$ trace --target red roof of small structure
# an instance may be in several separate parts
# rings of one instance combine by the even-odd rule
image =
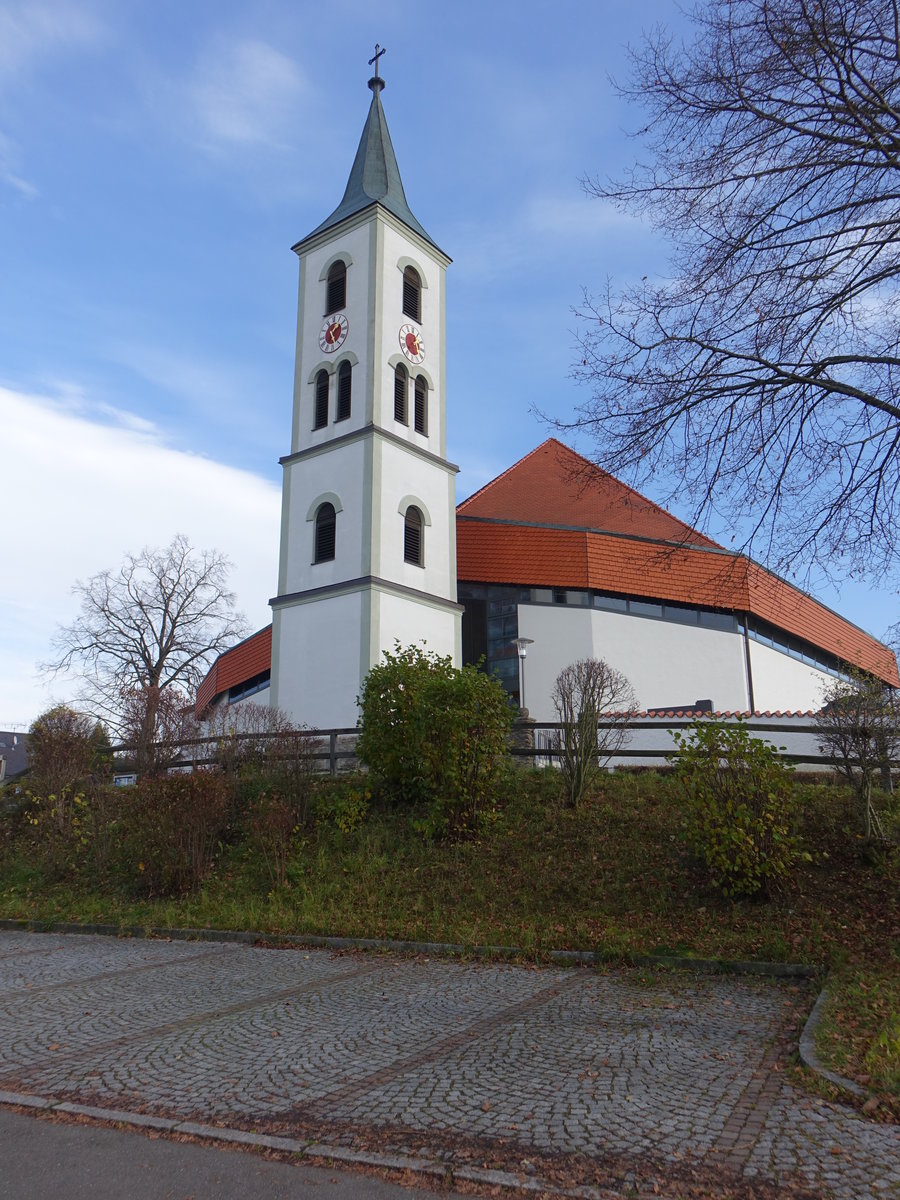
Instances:
[[[220,655],[199,687],[196,695],[195,712],[200,713],[221,693],[271,669],[272,626],[269,625]]]

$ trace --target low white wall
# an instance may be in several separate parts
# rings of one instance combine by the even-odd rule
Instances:
[[[811,762],[795,764],[795,770],[807,772],[832,769],[830,765],[822,761],[815,732],[815,719],[807,713],[776,717],[760,714],[742,719],[752,735],[772,744],[780,753],[808,758]],[[612,757],[608,764],[610,769],[617,767],[664,767],[668,765],[665,755],[675,752],[674,732],[688,733],[692,718],[667,716],[651,717],[639,716],[631,728],[628,741],[622,748],[630,753]],[[553,731],[536,729],[536,747],[549,746]],[[731,722],[738,720],[733,716],[727,715],[718,718]],[[545,766],[553,760],[549,758],[543,761]]]
[[[754,694],[754,707],[758,710],[816,711],[823,706],[825,689],[832,687],[835,681],[834,677],[772,648],[750,639],[750,654]]]
[[[272,701],[295,722],[313,727],[336,728],[355,725],[358,712],[356,702],[361,676],[360,632],[363,626],[362,593],[355,592],[342,595],[329,595],[325,599],[284,607],[274,615],[279,624],[280,651],[278,663],[273,662],[273,681],[276,686],[269,694]]]

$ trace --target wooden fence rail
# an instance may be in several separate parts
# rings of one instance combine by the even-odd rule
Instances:
[[[359,766],[354,745],[359,732],[354,726],[332,729],[292,731],[288,733],[253,733],[199,737],[161,744],[161,748],[173,750],[173,758],[168,765],[170,770],[184,770],[221,764],[224,751],[247,744],[264,752],[268,742],[300,737],[309,743],[302,755],[332,776]],[[818,752],[815,720],[813,715],[750,719],[745,722],[752,735],[763,736],[777,746],[781,760],[803,769],[829,769],[838,765],[838,759]],[[632,742],[617,751],[610,761],[609,766],[663,765],[674,750],[673,732],[689,728],[693,723],[693,717],[637,717],[628,724]],[[561,756],[553,738],[562,728],[561,723],[524,721],[514,724],[510,737],[509,753],[517,760],[531,760],[538,766],[549,766]],[[127,756],[133,749],[129,744],[112,747],[116,755]],[[599,721],[599,730],[615,727],[617,722]],[[891,768],[896,769],[900,764],[892,761]]]

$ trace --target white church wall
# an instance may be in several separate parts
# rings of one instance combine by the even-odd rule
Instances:
[[[384,251],[384,271],[380,282],[379,311],[382,315],[385,352],[380,359],[380,384],[375,397],[375,423],[413,444],[437,454],[443,454],[441,409],[442,405],[442,350],[444,337],[443,288],[443,268],[420,243],[385,219],[382,228]],[[421,321],[415,322],[402,312],[402,268],[404,264],[413,266],[418,272],[423,284],[420,295]],[[421,372],[429,382],[427,433],[419,434],[414,429],[412,379]],[[408,419],[405,424],[394,419],[394,366],[401,361],[409,372]],[[399,337],[400,327],[406,324],[414,324],[421,333],[425,356],[421,364],[413,364],[402,355]]]
[[[445,598],[456,598],[456,579],[452,570],[454,559],[451,543],[455,542],[455,514],[447,484],[447,471],[428,461],[415,458],[407,450],[382,440],[375,448],[383,486],[374,493],[380,498],[380,528],[382,532],[375,575],[396,581],[406,586]],[[412,497],[430,521],[423,528],[423,567],[404,562],[404,517],[398,506],[408,497]]]
[[[364,617],[362,593],[330,595],[322,600],[283,606],[278,613],[281,668],[277,676],[277,693],[270,692],[271,701],[297,721],[317,728],[338,728],[355,725],[357,714],[356,700],[361,674],[359,633]]]
[[[833,685],[834,677],[774,649],[750,639],[750,654],[755,706],[758,711],[817,711],[822,707],[824,689]]]
[[[526,659],[526,702],[532,716],[539,721],[556,720],[550,693],[560,669],[582,657],[598,657],[624,673],[631,683],[641,708],[683,706],[708,697],[717,709],[744,710],[748,707],[743,641],[739,634],[582,607],[569,606],[522,605],[518,606],[519,636],[534,638]]]
[[[414,646],[434,652],[441,656],[449,656],[458,663],[458,646],[460,623],[459,615],[451,611],[424,603],[412,604],[406,598],[379,590],[374,600],[378,610],[380,649],[393,652],[395,648],[395,638],[400,641],[402,647]]]
[[[329,584],[368,573],[368,564],[363,561],[364,522],[369,501],[364,491],[365,444],[359,441],[331,449],[326,453],[311,456],[286,468],[290,472],[289,527],[290,539],[284,579],[279,581],[279,589],[284,594]],[[309,519],[311,507],[320,496],[338,495],[342,506],[336,517],[335,559],[314,564],[315,521]]]
[[[571,608],[534,605],[518,605],[518,629],[520,637],[533,639],[534,644],[527,647],[525,666],[525,700],[530,716],[538,721],[553,721],[557,719],[551,698],[552,689],[559,671],[570,663],[592,655],[592,640],[591,611],[586,608]]]

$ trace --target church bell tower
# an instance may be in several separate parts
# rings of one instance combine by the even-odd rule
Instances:
[[[426,233],[408,206],[382,106],[376,49],[371,105],[343,198],[331,216],[293,247],[300,265],[291,452],[280,460],[284,471],[278,595],[271,600],[273,623],[271,702],[296,720],[322,729],[356,725],[357,700],[365,675],[395,643],[420,645],[461,663],[461,606],[456,603],[455,467],[446,460],[445,383],[445,271],[451,261]]]

